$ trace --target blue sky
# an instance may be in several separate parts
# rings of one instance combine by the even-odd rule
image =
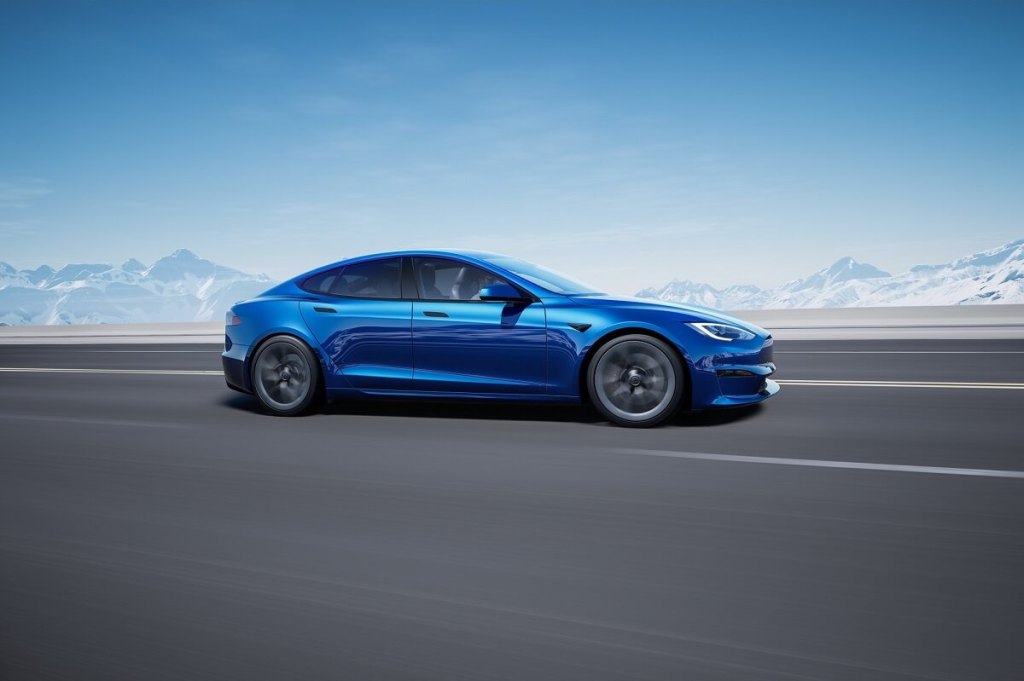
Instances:
[[[495,250],[537,260],[610,290],[628,293],[678,276],[707,282],[776,285],[849,255],[893,271],[948,259],[1024,237],[1024,4],[978,2],[440,2],[6,2],[0,34],[0,259],[21,267],[87,261],[152,260],[181,246],[228,265],[283,278],[333,259],[391,248],[450,246]]]

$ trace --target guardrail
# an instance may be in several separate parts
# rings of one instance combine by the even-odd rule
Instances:
[[[737,311],[729,313],[769,329],[779,340],[900,339],[1024,339],[1024,305],[976,305],[970,306],[860,308]],[[225,327],[219,322],[188,322],[186,323],[40,326],[0,326],[0,344],[221,343]]]

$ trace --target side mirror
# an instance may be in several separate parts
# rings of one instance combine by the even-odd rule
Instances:
[[[521,292],[509,284],[503,283],[495,283],[480,290],[478,295],[480,300],[485,301],[524,302],[530,301]]]

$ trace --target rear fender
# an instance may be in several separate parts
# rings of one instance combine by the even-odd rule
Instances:
[[[240,320],[238,325],[227,327],[227,333],[234,344],[246,345],[245,370],[246,377],[250,376],[253,353],[265,340],[275,335],[290,335],[304,342],[310,348],[321,364],[322,375],[327,376],[331,370],[329,363],[320,346],[303,320],[299,308],[299,302],[293,299],[257,299],[234,305],[231,309]]]

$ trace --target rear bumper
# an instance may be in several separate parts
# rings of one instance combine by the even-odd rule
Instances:
[[[251,388],[248,384],[245,368],[245,347],[235,344],[230,350],[226,351],[222,354],[222,363],[225,380],[229,388],[243,392],[251,393]]]

